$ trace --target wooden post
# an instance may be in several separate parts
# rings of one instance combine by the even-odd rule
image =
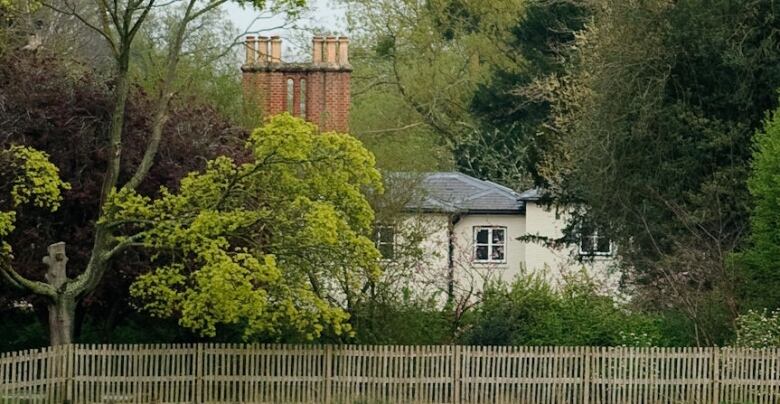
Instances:
[[[584,352],[582,356],[583,360],[583,372],[582,376],[583,380],[582,385],[582,404],[588,404],[590,399],[591,372],[591,366],[592,348],[588,346],[584,347]]]
[[[716,404],[720,403],[720,347],[712,347],[712,357],[711,361],[712,371],[712,403]]]
[[[332,345],[329,344],[325,346],[324,367],[324,403],[329,404],[332,399],[332,377],[333,369],[332,365],[333,353],[332,351],[333,349]]]
[[[197,343],[196,346],[194,362],[195,368],[194,388],[195,390],[195,402],[199,403],[203,402],[202,395],[203,364],[204,356],[203,343]]]
[[[460,396],[460,381],[461,377],[460,373],[461,369],[460,364],[460,345],[452,345],[452,360],[451,364],[452,376],[452,400],[453,404],[460,404],[461,397]]]

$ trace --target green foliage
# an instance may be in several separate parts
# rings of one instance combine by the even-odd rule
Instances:
[[[48,340],[46,330],[36,318],[35,313],[30,310],[21,310],[15,309],[8,309],[0,310],[0,331],[4,337],[0,339],[0,352],[6,352],[43,347],[48,345]]]
[[[449,169],[452,165],[450,153],[434,132],[420,121],[418,113],[404,101],[402,96],[387,78],[392,74],[388,59],[391,55],[386,54],[382,47],[387,40],[381,41],[372,48],[372,43],[355,38],[350,45],[350,58],[354,71],[352,82],[352,103],[350,111],[350,129],[377,157],[377,166],[381,169],[391,171],[432,171]]]
[[[351,59],[354,65],[352,127],[358,136],[390,153],[382,168],[398,170],[394,157],[408,163],[402,170],[406,171],[451,165],[453,146],[474,130],[474,120],[469,110],[469,104],[478,85],[486,82],[490,71],[498,66],[511,68],[514,54],[504,51],[503,44],[522,9],[522,1],[486,2],[442,0],[420,2],[413,0],[341,0],[348,8],[347,20],[354,32]]]
[[[145,310],[159,317],[177,317],[182,326],[213,337],[219,324],[243,324],[245,339],[296,334],[308,339],[317,338],[327,326],[336,334],[350,331],[346,311],[332,303],[340,300],[344,290],[357,290],[362,283],[379,275],[378,254],[370,237],[374,214],[364,194],[366,190],[381,191],[380,175],[374,167],[374,158],[357,140],[343,133],[318,133],[316,126],[284,114],[273,118],[252,134],[247,144],[253,158],[242,165],[225,156],[212,160],[203,172],[192,173],[182,180],[177,193],[163,188],[159,198],[152,199],[124,190],[113,195],[104,221],[113,225],[132,228],[136,234],[119,242],[139,242],[156,252],[157,270],[138,278],[130,290]]]
[[[54,211],[58,209],[62,196],[62,191],[70,189],[70,185],[60,179],[59,170],[50,162],[47,154],[29,147],[14,145],[7,149],[0,151],[0,167],[3,171],[0,180],[0,239],[8,236],[15,228],[16,213],[15,209],[24,204],[30,204],[36,207]],[[12,248],[6,241],[2,241],[2,253],[9,256]]]
[[[31,203],[38,207],[56,210],[62,197],[61,191],[69,189],[69,185],[60,180],[58,168],[51,163],[47,154],[31,148],[22,146],[12,146],[7,150],[3,151],[0,159],[5,162],[4,169],[12,173],[13,177],[11,185],[11,199],[13,208],[22,204]]]
[[[780,307],[780,265],[777,258],[780,254],[780,111],[775,111],[766,121],[763,130],[755,135],[751,173],[747,183],[753,202],[750,218],[750,244],[743,253],[737,254],[735,262],[740,268],[740,277],[743,282],[742,292],[746,305],[753,308],[766,308],[775,309]]]
[[[363,344],[437,345],[451,341],[451,325],[447,312],[437,308],[436,299],[414,298],[408,291],[399,298],[395,299],[370,299],[357,305],[353,310],[353,323],[356,333],[355,342]]]
[[[752,152],[750,140],[767,112],[777,106],[776,88],[780,87],[780,39],[775,31],[780,17],[772,0],[754,0],[736,3],[730,0],[669,2],[664,0],[637,2],[601,0],[594,9],[593,19],[577,37],[566,75],[553,83],[553,124],[549,139],[550,146],[539,169],[558,203],[589,207],[576,213],[567,232],[574,237],[585,222],[595,223],[609,233],[619,246],[617,250],[641,301],[648,307],[671,307],[696,321],[702,344],[717,344],[718,335],[740,311],[733,271],[728,261],[729,253],[742,243],[749,214],[749,194],[746,184]],[[720,299],[727,315],[701,315]]]
[[[241,73],[237,66],[241,49],[235,46],[235,38],[240,34],[224,10],[218,9],[200,16],[197,27],[187,35],[185,45],[186,53],[181,56],[178,62],[174,86],[179,100],[205,100],[224,118],[248,128],[253,128],[261,124],[258,108],[246,108],[241,81]],[[133,80],[149,94],[157,94],[165,78],[168,53],[171,42],[161,38],[170,38],[177,28],[183,10],[165,8],[151,14],[134,44],[134,62],[131,68]]]
[[[549,145],[547,141],[550,136],[546,128],[552,119],[551,91],[548,82],[563,74],[567,55],[566,51],[575,39],[575,33],[581,30],[591,13],[585,2],[551,2],[544,0],[529,0],[525,6],[523,15],[519,22],[512,30],[506,46],[522,57],[521,65],[508,68],[497,67],[492,73],[490,81],[479,86],[471,102],[471,109],[479,120],[479,130],[457,146],[456,153],[459,168],[473,175],[517,187],[530,186],[529,181],[544,182],[537,172],[536,166]]]
[[[533,276],[519,277],[510,285],[500,283],[491,285],[485,290],[483,300],[474,313],[466,322],[467,331],[464,337],[465,343],[483,345],[544,345],[649,346],[663,343],[656,320],[650,316],[630,313],[609,297],[597,294],[592,283],[585,278],[570,280],[561,291],[554,290],[543,278]]]
[[[755,348],[780,347],[780,311],[776,310],[771,312],[750,310],[737,318],[737,337],[735,343],[736,346]]]

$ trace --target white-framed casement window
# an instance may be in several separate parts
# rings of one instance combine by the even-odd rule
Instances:
[[[474,261],[485,263],[502,263],[506,261],[506,227],[486,226],[474,226]]]
[[[613,252],[612,249],[612,242],[607,236],[602,233],[601,234],[596,230],[590,232],[586,232],[581,235],[579,246],[579,252],[580,256],[611,256]]]
[[[391,260],[395,260],[396,238],[396,229],[394,225],[382,224],[375,225],[374,239],[376,247],[381,255],[382,259]]]

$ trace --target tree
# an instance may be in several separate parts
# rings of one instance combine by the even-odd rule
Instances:
[[[62,182],[59,177],[58,169],[50,162],[46,154],[31,148],[20,146],[13,146],[0,152],[0,165],[3,174],[0,180],[0,229],[0,267],[8,268],[13,257],[13,249],[5,240],[15,227],[17,208],[25,204],[31,204],[41,209],[56,210],[59,206],[62,191],[69,188],[69,184]],[[49,249],[49,254],[43,261],[50,267],[46,275],[47,282],[32,281],[23,277],[12,271],[1,271],[4,280],[13,286],[28,289],[37,294],[42,295],[54,300],[49,308],[50,322],[68,321],[60,315],[60,310],[74,309],[56,303],[58,288],[62,287],[66,279],[64,269],[67,261],[62,244],[53,244]],[[69,324],[63,324],[66,328]]]
[[[522,1],[493,2],[450,0],[384,0],[380,1],[358,0],[342,0],[348,7],[348,20],[356,46],[354,84],[354,126],[359,134],[384,150],[403,149],[416,152],[406,145],[413,142],[439,154],[432,164],[447,165],[452,158],[442,151],[450,152],[476,128],[469,105],[477,86],[485,82],[493,68],[516,66],[514,55],[504,50],[509,31],[522,11]],[[414,154],[427,162],[433,160],[430,153],[422,154]]]
[[[738,4],[729,1],[627,2],[606,0],[595,3],[593,20],[577,38],[566,75],[556,82],[549,147],[539,168],[557,202],[584,207],[575,217],[569,232],[575,239],[578,229],[590,222],[602,227],[618,244],[618,253],[628,272],[626,281],[637,286],[638,298],[651,307],[678,309],[691,319],[703,345],[723,341],[740,310],[728,256],[741,242],[746,230],[748,211],[747,173],[751,156],[750,139],[767,111],[777,106],[775,90],[780,84],[780,54],[776,32],[779,16],[772,1],[756,0]]]
[[[350,129],[377,157],[377,164],[380,169],[390,171],[412,171],[419,172],[445,170],[452,168],[451,154],[438,135],[427,125],[421,121],[418,114],[395,89],[393,81],[387,77],[389,65],[383,52],[369,40],[352,36],[350,44],[350,60],[354,70],[351,89]]]
[[[745,305],[749,308],[761,310],[766,309],[774,310],[780,308],[780,265],[776,262],[780,249],[780,188],[778,182],[780,171],[780,111],[776,110],[766,120],[763,130],[755,135],[753,156],[750,175],[748,179],[748,187],[753,201],[750,217],[750,233],[747,248],[734,256],[739,272],[739,278],[742,282],[741,289]]]
[[[181,325],[214,336],[218,324],[244,323],[246,339],[262,335],[301,335],[308,339],[316,338],[329,325],[337,335],[348,329],[346,307],[350,307],[355,298],[353,291],[378,275],[378,253],[370,237],[374,221],[373,212],[364,194],[368,190],[381,191],[381,180],[372,155],[348,134],[318,133],[314,125],[283,113],[252,134],[247,144],[253,158],[242,165],[227,157],[219,157],[209,162],[205,171],[188,175],[176,192],[163,188],[155,200],[127,188],[111,194],[102,220],[125,233],[113,248],[118,251],[130,246],[148,247],[157,252],[153,260],[157,267],[153,272],[141,275],[131,289],[131,294],[140,300],[143,308],[158,317],[177,317]]]
[[[8,54],[0,60],[0,85],[4,89],[0,114],[0,146],[7,147],[16,144],[23,144],[47,152],[63,178],[73,186],[64,195],[57,212],[46,212],[26,207],[17,210],[17,230],[4,239],[15,246],[29,246],[16,251],[12,265],[19,274],[28,278],[41,280],[41,252],[38,246],[45,246],[56,238],[68,240],[69,278],[78,275],[78,269],[87,265],[92,248],[95,222],[99,217],[99,192],[108,155],[108,142],[102,135],[108,124],[111,93],[104,78],[82,65],[40,51],[36,53],[18,52]],[[175,188],[186,173],[205,168],[205,162],[220,155],[228,155],[238,159],[246,157],[242,146],[245,141],[246,132],[227,121],[201,100],[178,96],[172,101],[171,118],[166,124],[155,167],[137,189],[145,195],[154,196],[161,186]],[[108,277],[77,306],[74,330],[77,337],[85,320],[99,327],[104,342],[118,322],[130,312],[128,287],[138,274],[148,269],[148,258],[142,251],[128,251],[113,260],[109,269],[114,276]],[[126,114],[124,158],[120,167],[120,177],[129,178],[145,150],[145,139],[150,129],[153,99],[136,87],[129,97]],[[7,290],[8,305],[17,300],[25,300],[33,305],[45,324],[47,299],[37,298],[23,291]]]
[[[170,113],[170,102],[174,94],[178,66],[186,39],[192,24],[228,1],[218,0],[202,3],[192,0],[185,1],[181,6],[183,10],[168,40],[166,60],[152,111],[151,128],[143,156],[138,162],[132,175],[120,184],[120,169],[123,156],[124,132],[127,102],[131,87],[130,70],[134,40],[154,8],[160,5],[154,0],[129,0],[125,2],[113,2],[99,1],[93,13],[84,14],[92,10],[79,10],[74,4],[66,2],[61,6],[49,3],[43,4],[60,13],[74,17],[101,36],[110,48],[114,66],[113,76],[115,80],[109,124],[106,135],[109,145],[109,156],[99,194],[98,212],[104,216],[106,203],[111,195],[135,190],[148,175],[159,149],[164,127]],[[57,314],[50,323],[50,337],[53,345],[71,343],[73,332],[73,318],[76,302],[97,287],[115,256],[123,252],[128,245],[118,242],[116,229],[110,221],[100,219],[95,222],[93,247],[83,271],[73,279],[65,278],[61,286],[56,289],[56,296],[48,298],[54,301],[53,309]],[[279,6],[294,9],[303,3],[299,0],[280,1]],[[21,278],[18,272],[6,265],[0,269],[12,278]],[[260,8],[265,7],[265,1],[256,1],[248,4]],[[17,285],[39,294],[36,290],[32,290],[24,283],[16,281]],[[179,6],[179,3],[164,3],[168,6]]]
[[[544,179],[537,173],[537,165],[548,146],[549,128],[552,118],[552,98],[554,92],[550,85],[565,73],[565,68],[571,64],[569,49],[575,40],[576,33],[583,29],[591,13],[589,1],[565,1],[531,0],[525,5],[522,18],[512,30],[506,45],[511,51],[519,55],[520,65],[507,68],[497,67],[491,74],[490,81],[479,85],[471,102],[471,109],[478,120],[478,127],[470,138],[457,146],[455,153],[460,167],[473,175],[506,184],[512,184],[517,188],[531,186],[530,182],[543,185]]]

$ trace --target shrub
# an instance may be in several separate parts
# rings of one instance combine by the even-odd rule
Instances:
[[[510,285],[499,283],[486,288],[483,301],[467,322],[469,327],[464,336],[464,343],[482,345],[585,345],[614,346],[618,345],[639,346],[657,345],[662,341],[657,320],[649,315],[632,313],[609,297],[598,294],[595,285],[585,277],[570,280],[562,289],[556,290],[538,276],[519,277]]]
[[[736,321],[737,325],[737,334],[735,346],[756,348],[775,347],[780,346],[780,310],[776,310],[769,312],[765,309],[761,311],[750,310],[745,314],[739,316]]]
[[[397,298],[370,299],[357,305],[352,312],[352,322],[356,332],[355,343],[366,344],[434,345],[451,342],[451,325],[446,311],[438,309],[435,298],[425,299],[414,298],[408,291]]]

